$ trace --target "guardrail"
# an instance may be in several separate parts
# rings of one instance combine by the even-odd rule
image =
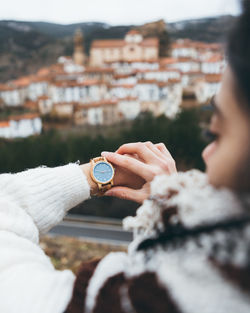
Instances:
[[[109,225],[118,226],[122,227],[122,220],[113,218],[98,217],[94,216],[84,215],[71,214],[67,214],[64,218],[63,220],[66,221],[70,221],[86,223],[93,224]]]

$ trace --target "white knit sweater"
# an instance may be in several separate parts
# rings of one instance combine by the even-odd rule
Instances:
[[[55,270],[50,260],[38,245],[40,235],[46,232],[63,219],[67,211],[89,197],[90,193],[88,182],[78,164],[70,164],[65,166],[54,168],[41,167],[16,174],[0,174],[0,313],[63,313],[71,298],[75,277],[70,270],[60,271]]]

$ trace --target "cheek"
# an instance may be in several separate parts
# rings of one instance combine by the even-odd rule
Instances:
[[[203,154],[203,158],[205,162],[206,166],[206,170],[208,177],[210,183],[215,186],[218,187],[227,185],[227,183],[229,179],[228,164],[231,163],[230,157],[227,150],[221,143],[219,144],[215,142],[214,142],[208,146],[207,147],[204,151]]]
[[[217,187],[224,187],[235,188],[235,181],[236,173],[238,173],[242,165],[242,161],[244,154],[245,156],[244,145],[238,140],[233,141],[226,138],[217,142],[211,144],[204,150],[203,155],[204,160],[206,164],[208,179],[211,184]]]

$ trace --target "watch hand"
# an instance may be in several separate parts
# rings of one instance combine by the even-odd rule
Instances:
[[[97,172],[104,173],[111,172],[109,170],[105,171],[96,170]]]

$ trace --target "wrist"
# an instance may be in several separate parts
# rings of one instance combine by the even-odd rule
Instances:
[[[82,170],[86,177],[90,187],[90,194],[93,195],[97,193],[98,191],[98,187],[96,183],[92,180],[91,176],[90,172],[91,174],[91,164],[89,163],[84,164],[80,165],[81,170]]]

